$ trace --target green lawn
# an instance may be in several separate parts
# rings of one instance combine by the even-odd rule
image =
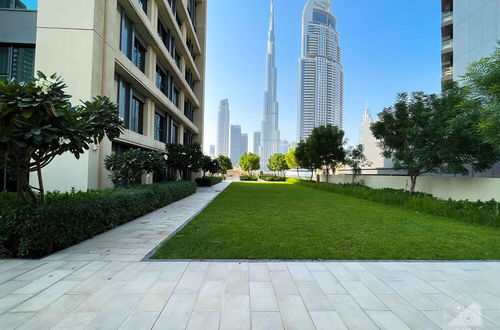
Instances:
[[[458,220],[430,215],[409,210],[291,184],[269,183],[233,183],[179,233],[163,245],[153,258],[163,259],[429,259],[450,260],[473,259],[500,259],[500,229],[466,223]]]

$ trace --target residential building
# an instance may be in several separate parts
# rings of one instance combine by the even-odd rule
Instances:
[[[215,158],[216,158],[216,154],[215,149],[216,151],[215,145],[210,145],[209,149],[209,153],[210,157]]]
[[[442,25],[441,29],[442,41],[442,48],[441,52],[442,64],[442,82],[453,80],[458,82],[466,71],[469,64],[491,55],[494,51],[500,38],[500,1],[496,0],[441,0],[442,6]]]
[[[105,140],[91,148],[77,160],[70,154],[61,155],[43,170],[47,189],[65,191],[74,188],[78,190],[99,189],[112,185],[103,166],[104,157],[113,153],[120,153],[130,148],[164,151],[167,143],[203,143],[206,28],[207,0],[66,0],[62,1],[39,0],[36,39],[35,69],[51,75],[54,71],[66,81],[73,105],[98,95],[106,95],[118,103],[120,115],[124,121],[125,131],[119,138],[113,141]],[[144,183],[152,183],[152,178],[145,179]]]
[[[4,0],[0,2],[0,79],[23,81],[33,78],[34,73],[36,35],[37,13],[20,0]],[[16,189],[14,177],[13,179],[5,169],[0,171],[0,191],[11,191]]]
[[[332,14],[332,0],[308,0],[303,11],[302,24],[302,55],[299,61],[298,123],[297,136],[299,141],[307,139],[315,127],[331,124],[343,129],[344,95],[344,76],[341,58],[341,49],[339,45],[339,35],[336,29],[337,20]]]
[[[261,152],[260,150],[261,146],[261,132],[254,132],[253,137],[253,153],[260,156]]]
[[[230,135],[229,137],[230,129],[230,117],[229,102],[226,98],[220,102],[218,110],[217,117],[217,132],[216,155],[222,155],[229,156],[229,151]]]
[[[238,167],[239,165],[239,159],[241,155],[241,144],[242,140],[241,127],[240,125],[231,125],[230,130],[230,158],[234,168]]]
[[[261,169],[267,169],[268,161],[271,155],[279,151],[280,144],[279,119],[279,106],[277,100],[277,71],[275,63],[275,44],[274,21],[274,5],[273,0],[271,0],[270,17],[266,61],[266,82],[264,96],[263,118],[261,126]]]

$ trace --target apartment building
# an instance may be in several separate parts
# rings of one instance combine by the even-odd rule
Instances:
[[[44,171],[47,189],[66,191],[74,187],[78,190],[106,188],[111,185],[107,172],[103,166],[104,157],[114,152],[121,153],[130,148],[140,148],[146,150],[164,150],[167,143],[203,143],[205,50],[206,36],[207,0],[39,0],[36,45],[35,68],[47,74],[57,73],[65,79],[74,104],[98,95],[107,95],[119,105],[119,112],[125,123],[125,133],[114,141],[105,140],[99,145],[94,146],[78,160],[70,155],[63,155],[54,160]],[[153,182],[153,178],[144,178],[145,183]]]

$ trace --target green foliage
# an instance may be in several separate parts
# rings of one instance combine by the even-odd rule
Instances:
[[[47,203],[36,208],[30,208],[15,201],[15,195],[10,193],[0,193],[0,249],[1,257],[27,257],[34,258],[43,256],[68,247],[118,226],[173,202],[193,194],[197,188],[193,182],[171,182],[159,184],[138,186],[127,189],[114,189],[98,191],[63,193],[48,193],[47,198]]]
[[[60,77],[53,75],[48,78],[39,71],[37,80],[26,82],[21,82],[0,80],[0,158],[4,160],[0,165],[8,168],[17,177],[17,196],[24,204],[36,205],[44,200],[43,180],[41,174],[41,169],[49,164],[56,156],[69,152],[77,158],[86,151],[91,143],[97,144],[106,136],[110,139],[118,138],[122,131],[122,122],[118,114],[117,106],[106,97],[97,97],[78,106],[72,106],[69,100],[71,96],[65,93],[66,86]],[[35,171],[38,173],[40,195],[36,195],[27,181],[28,174]]]
[[[205,177],[197,178],[195,180],[198,186],[203,187],[209,187],[219,183],[222,182],[222,177],[212,176],[203,176]]]
[[[385,189],[375,189],[359,184],[334,184],[322,183],[300,180],[287,181],[311,188],[354,197],[385,204],[392,205],[430,214],[458,219],[465,221],[489,226],[500,227],[500,203],[493,200],[488,202],[476,201],[478,202],[445,200],[436,198],[431,195],[422,193],[411,193],[405,190]]]
[[[256,176],[245,175],[241,175],[240,177],[240,181],[258,181],[258,177]]]
[[[286,180],[287,179],[283,176],[279,176],[271,175],[262,174],[258,177],[262,180],[272,182],[285,182]]]
[[[295,154],[299,167],[311,170],[311,180],[315,170],[321,167],[321,161],[318,156],[312,152],[310,144],[305,141],[301,141],[295,150]]]
[[[298,168],[298,164],[297,159],[295,153],[296,149],[291,149],[285,156],[285,160],[288,167],[290,169]]]
[[[351,167],[353,173],[353,177],[352,182],[355,183],[357,176],[361,175],[363,166],[370,166],[371,164],[366,158],[364,154],[364,148],[361,144],[357,146],[348,150],[345,162],[345,164]]]
[[[224,175],[228,172],[227,171],[234,169],[231,161],[229,157],[223,155],[219,155],[216,159],[218,161],[219,167],[219,172]]]
[[[259,156],[249,152],[250,153],[244,153],[240,158],[239,162],[240,168],[244,171],[249,172],[250,176],[252,175],[252,172],[260,169],[260,158]]]
[[[111,172],[110,177],[115,186],[130,185],[136,185],[141,183],[142,174],[158,174],[164,172],[166,168],[165,154],[157,151],[145,151],[138,149],[130,149],[122,154],[113,154],[106,157],[104,163],[107,170]]]
[[[406,170],[412,181],[410,191],[414,191],[417,177],[425,173],[442,173],[467,174],[468,170],[464,165],[469,164],[477,171],[483,171],[490,167],[498,160],[498,156],[495,152],[493,145],[483,141],[477,131],[477,125],[479,118],[479,109],[469,102],[463,89],[457,86],[453,86],[445,91],[442,96],[420,92],[413,93],[411,97],[404,93],[400,94],[396,103],[393,107],[387,108],[379,114],[379,120],[373,123],[371,127],[373,134],[380,141],[385,157],[393,159],[395,170]]]
[[[214,174],[219,173],[220,169],[219,163],[217,159],[213,159],[209,156],[204,155],[202,158],[201,165],[201,169],[203,173],[203,177],[205,177],[207,172],[208,173]]]
[[[269,170],[276,172],[284,172],[289,169],[284,155],[280,153],[275,153],[269,158],[268,162],[268,166]]]
[[[173,144],[166,144],[167,156],[167,165],[176,171],[176,175],[178,180],[180,180],[180,173],[185,170],[193,172],[197,172],[201,169],[204,156],[199,143],[194,143],[189,145]]]

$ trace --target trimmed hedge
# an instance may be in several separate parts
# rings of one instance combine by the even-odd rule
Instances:
[[[223,181],[222,177],[210,176],[206,176],[204,177],[196,178],[196,180],[195,180],[198,186],[203,187],[209,187],[219,183]]]
[[[450,199],[448,200],[439,199],[429,194],[417,192],[411,193],[405,190],[387,189],[375,189],[359,184],[338,184],[322,183],[293,179],[288,179],[289,182],[312,188],[329,192],[341,194],[385,204],[393,205],[402,207],[425,213],[457,219],[468,222],[495,227],[500,227],[500,203],[493,200],[485,202],[480,201],[474,202],[466,200],[455,201]]]
[[[240,177],[240,181],[258,181],[258,177],[257,176],[241,175]]]
[[[196,191],[196,185],[192,182],[170,182],[157,184],[137,186],[132,188],[113,189],[98,191],[63,193],[51,193],[47,195],[47,204],[34,209],[20,204],[12,193],[0,193],[0,257],[41,257],[73,245],[116,227],[192,194]]]
[[[282,176],[267,175],[263,174],[261,176],[260,174],[260,179],[265,181],[276,182],[285,182],[286,180],[286,178]]]

